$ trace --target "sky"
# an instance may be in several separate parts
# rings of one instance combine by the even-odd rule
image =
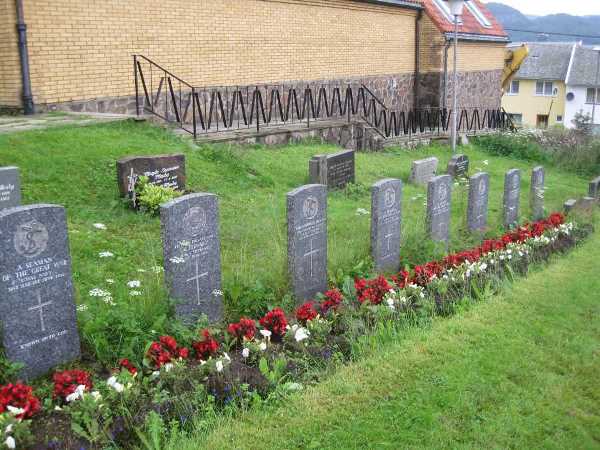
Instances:
[[[528,15],[544,15],[562,13],[574,15],[600,15],[600,0],[492,0],[497,3],[502,3],[513,7]],[[485,0],[487,4],[490,0]]]

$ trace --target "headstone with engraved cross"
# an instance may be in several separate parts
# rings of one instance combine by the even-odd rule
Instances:
[[[488,201],[490,182],[490,176],[486,173],[480,172],[469,178],[469,190],[467,216],[468,227],[469,231],[485,231],[487,225]]]
[[[449,236],[451,213],[451,199],[452,177],[448,175],[441,175],[433,178],[428,184],[427,211],[427,230],[432,240],[445,242],[449,242]]]
[[[530,196],[530,203],[532,218],[535,221],[542,219],[545,215],[544,206],[545,174],[544,167],[539,166],[532,169]]]
[[[372,185],[371,210],[371,252],[375,265],[375,270],[381,272],[395,272],[399,270],[400,266],[401,215],[402,181],[395,179],[384,179]]]
[[[520,195],[520,191],[521,173],[519,169],[512,169],[505,174],[504,193],[503,207],[504,215],[504,226],[507,228],[512,228],[518,224],[519,217]]]
[[[21,204],[21,191],[19,169],[16,167],[9,166],[11,167],[0,167],[0,210],[7,208],[18,206]]]
[[[3,345],[8,360],[24,364],[21,374],[23,378],[30,379],[41,375],[56,366],[78,358],[80,354],[80,343],[77,327],[65,209],[60,206],[39,204],[6,209],[0,212],[0,290],[0,326],[3,331]]]
[[[288,270],[294,294],[298,302],[314,298],[316,294],[327,290],[327,186],[318,184],[303,186],[292,191],[287,194],[288,255]]]
[[[216,195],[207,193],[197,193],[183,196],[162,205],[160,210],[165,276],[171,298],[175,299],[177,316],[185,322],[193,322],[203,314],[207,315],[209,321],[216,322],[222,318],[223,310],[222,298],[218,200]]]

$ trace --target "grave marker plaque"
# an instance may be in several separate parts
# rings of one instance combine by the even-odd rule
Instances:
[[[170,155],[134,156],[125,158],[118,160],[116,164],[119,189],[121,197],[131,196],[136,183],[140,176],[144,176],[148,177],[150,183],[161,186],[174,188],[181,191],[185,190],[186,183],[185,160],[185,155],[181,154],[172,154]]]
[[[589,187],[589,191],[588,196],[597,200],[600,200],[600,177],[596,178],[590,182]]]
[[[564,207],[564,213],[567,214],[571,212],[576,206],[577,204],[577,200],[575,199],[568,199],[568,200],[564,202],[563,209]]]
[[[375,270],[381,272],[397,272],[400,268],[401,217],[402,181],[394,179],[385,179],[375,183],[372,187],[371,228],[371,251],[375,264]]]
[[[165,273],[165,277],[171,297],[177,301],[176,306],[177,316],[189,323],[206,314],[212,323],[221,319],[223,310],[221,287],[221,271],[218,200],[217,195],[206,193],[197,193],[180,197],[162,205],[160,211]]]
[[[288,269],[294,294],[298,302],[315,298],[316,293],[327,291],[327,186],[314,184],[300,187],[287,194],[288,253]]]
[[[324,184],[330,188],[337,189],[345,187],[349,183],[355,183],[355,150],[346,150],[344,151],[328,155],[315,155],[309,162],[309,166],[310,182],[314,184]]]
[[[468,205],[468,227],[470,231],[484,231],[487,226],[488,202],[489,195],[490,179],[489,175],[486,173],[478,173],[470,178]]]
[[[413,161],[412,165],[410,178],[410,182],[414,184],[426,184],[436,175],[438,164],[438,159],[434,157],[425,159]]]
[[[543,167],[539,166],[533,169],[531,177],[530,206],[533,220],[536,221],[545,217],[544,206],[545,172]]]
[[[8,167],[0,167],[0,210],[13,207],[20,206],[21,202],[21,194],[19,170],[17,167],[10,166]]]
[[[7,358],[11,361],[24,364],[21,375],[26,380],[43,374],[56,366],[78,358],[80,354],[80,344],[76,319],[76,307],[74,302],[71,266],[65,209],[61,206],[40,204],[13,208],[0,211],[0,310],[0,321],[3,332],[3,344]]]
[[[505,177],[503,206],[504,222],[504,226],[507,228],[511,228],[518,225],[520,200],[520,191],[521,173],[519,169],[512,169],[506,173]]]
[[[453,155],[448,163],[447,170],[448,175],[454,178],[459,178],[467,176],[469,169],[469,158],[463,154]]]
[[[427,222],[428,232],[432,240],[439,241],[448,242],[449,236],[451,213],[451,196],[452,178],[448,175],[434,177],[428,184],[427,211]]]

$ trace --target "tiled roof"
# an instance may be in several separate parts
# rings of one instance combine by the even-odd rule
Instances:
[[[600,56],[600,52],[590,47],[586,47],[578,45],[575,50],[568,79],[566,84],[577,86],[595,86],[600,84],[597,78],[598,70],[598,63]]]
[[[480,0],[469,0],[474,3],[491,24],[491,27],[484,27],[471,12],[466,6],[464,10],[462,18],[462,23],[458,26],[459,33],[469,35],[475,39],[479,36],[490,38],[491,37],[503,38],[507,40],[508,36],[501,25],[492,14]],[[424,8],[426,13],[432,20],[441,32],[448,33],[454,31],[454,24],[448,20],[435,4],[433,0],[420,0]]]
[[[521,79],[550,80],[566,80],[568,70],[574,43],[546,43],[533,42],[525,44],[529,47],[529,55],[523,63],[514,78]]]

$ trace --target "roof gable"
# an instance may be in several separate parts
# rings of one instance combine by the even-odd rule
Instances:
[[[525,60],[514,78],[521,79],[550,80],[560,80],[565,81],[568,74],[574,43],[526,43],[529,49],[529,55]]]
[[[575,86],[596,86],[599,84],[598,73],[598,67],[600,55],[600,51],[597,51],[592,48],[577,45],[573,54],[573,60],[571,70],[567,82],[567,84]]]

